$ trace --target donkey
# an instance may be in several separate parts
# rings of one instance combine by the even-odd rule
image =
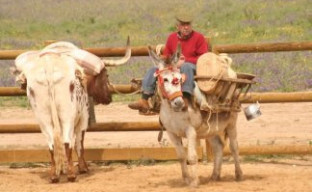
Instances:
[[[181,165],[183,179],[190,187],[197,187],[199,183],[197,172],[197,168],[198,158],[196,150],[196,139],[207,139],[213,148],[214,160],[214,166],[211,178],[213,180],[219,180],[222,164],[223,150],[225,143],[225,139],[229,137],[230,145],[230,149],[235,162],[235,172],[236,180],[241,180],[243,174],[240,166],[239,159],[236,124],[237,120],[237,112],[226,112],[210,113],[201,111],[198,104],[194,103],[186,106],[182,96],[181,86],[183,77],[176,65],[180,56],[181,48],[178,44],[177,50],[173,56],[165,62],[157,56],[157,54],[149,46],[149,55],[153,62],[158,68],[158,70],[155,75],[158,80],[157,82],[158,94],[160,98],[160,115],[159,113],[160,122],[165,129],[173,145],[175,146],[177,155]],[[187,138],[188,142],[187,147],[187,153],[186,153],[182,143],[182,137]],[[188,165],[191,171],[188,171]]]

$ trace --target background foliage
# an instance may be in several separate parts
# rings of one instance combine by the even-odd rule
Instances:
[[[221,44],[274,42],[299,42],[312,40],[312,4],[310,0],[172,0],[116,0],[112,1],[94,0],[0,0],[0,50],[13,49],[42,49],[45,40],[63,40],[70,41],[82,47],[117,47],[124,46],[127,36],[131,35],[131,46],[154,45],[165,42],[168,34],[175,30],[174,15],[178,12],[188,12],[195,16],[194,29],[211,38],[212,45]],[[234,61],[233,66],[237,71],[257,74],[258,85],[252,87],[252,91],[293,91],[306,90],[312,86],[312,66],[311,62],[312,56],[311,51],[298,52],[261,53],[245,54],[230,54]],[[132,78],[142,77],[144,73],[152,64],[147,57],[133,57],[127,66],[109,69],[110,78],[112,83],[128,83]],[[13,61],[0,61],[0,86],[14,86],[14,79],[8,72],[9,66],[13,65]]]

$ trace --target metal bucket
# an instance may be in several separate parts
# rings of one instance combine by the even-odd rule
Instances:
[[[249,105],[248,107],[244,108],[244,113],[246,117],[246,118],[248,121],[253,119],[261,115],[262,114],[260,110],[260,106],[258,102],[257,103]]]

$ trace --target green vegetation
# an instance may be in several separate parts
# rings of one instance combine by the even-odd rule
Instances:
[[[194,29],[200,31],[206,36],[211,38],[212,45],[221,44],[251,43],[262,42],[299,42],[312,40],[312,3],[308,0],[208,0],[173,0],[169,1],[161,0],[134,0],[130,1],[120,0],[109,1],[91,0],[32,0],[22,1],[0,0],[0,49],[42,49],[45,40],[67,40],[84,47],[117,47],[124,46],[127,36],[131,35],[131,46],[155,45],[161,43],[165,43],[167,35],[175,29],[174,15],[178,12],[190,12],[195,17]],[[310,50],[303,52],[262,53],[248,54],[234,54],[230,56],[234,59],[233,67],[238,71],[256,74],[259,83],[252,87],[252,91],[294,91],[305,90],[312,87],[312,55]],[[109,70],[110,79],[112,83],[129,83],[132,78],[142,77],[145,71],[152,65],[148,57],[133,57],[128,65]],[[14,79],[8,75],[8,67],[14,64],[10,61],[0,61],[0,86],[14,86]],[[119,95],[117,99],[124,100]]]
[[[27,107],[28,108],[30,107],[29,102],[28,103],[27,97],[21,96],[17,96],[15,97],[0,97],[0,107],[8,107],[13,106],[25,108]]]

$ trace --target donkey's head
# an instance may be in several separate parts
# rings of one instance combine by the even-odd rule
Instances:
[[[153,62],[158,68],[158,69],[155,74],[158,80],[158,87],[159,91],[158,91],[162,99],[164,100],[164,99],[168,101],[174,111],[182,111],[182,109],[184,109],[185,104],[182,96],[183,96],[181,88],[182,80],[182,75],[179,70],[177,66],[177,61],[178,63],[181,53],[181,48],[179,44],[177,50],[175,53],[172,57],[165,60],[165,61],[158,56],[156,54],[149,45],[149,54]]]

